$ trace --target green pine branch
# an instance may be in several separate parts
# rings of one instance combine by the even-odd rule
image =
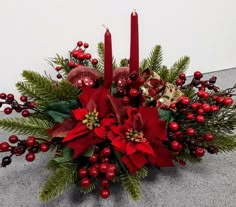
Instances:
[[[148,176],[148,171],[146,167],[144,167],[136,171],[136,175],[140,180],[143,179]]]
[[[201,160],[201,158],[197,157],[194,155],[189,154],[185,153],[181,153],[183,154],[179,154],[179,155],[175,157],[178,159],[183,160],[192,164],[195,164],[200,162]]]
[[[70,163],[66,163],[68,164],[61,164],[54,172],[54,174],[49,177],[47,181],[44,185],[40,194],[40,199],[45,202],[56,198],[62,194],[63,194],[65,190],[66,190],[73,184],[77,181],[78,177],[77,168],[74,164]]]
[[[129,193],[129,194],[133,200],[139,200],[141,196],[140,181],[139,177],[131,174],[128,170],[127,172],[122,173],[120,176],[121,184],[124,190]]]
[[[167,81],[169,76],[169,71],[167,67],[168,66],[162,66],[159,71],[158,73],[161,78],[165,81]]]
[[[52,123],[47,120],[43,120],[32,117],[23,118],[17,117],[15,118],[9,118],[1,119],[0,122],[0,128],[1,128],[7,131],[19,134],[20,135],[31,135],[39,137],[43,137],[47,138],[48,136],[48,132],[45,130],[53,127],[53,123]]]
[[[78,88],[74,85],[67,81],[63,80],[58,83],[58,86],[56,91],[58,100],[56,101],[65,100],[65,101],[77,99],[79,94],[80,94],[81,90],[81,89]]]
[[[62,67],[60,68],[62,69],[61,71],[66,75],[73,69],[71,68],[70,68],[68,63],[68,59],[64,59],[63,57],[58,54],[56,54],[56,57],[49,60],[49,64],[53,67],[54,67],[53,63]]]
[[[79,188],[81,193],[82,193],[86,194],[91,192],[95,190],[95,186],[96,187],[94,183],[91,183],[89,187],[85,188],[84,188],[80,186],[80,188]]]
[[[142,60],[140,64],[140,71],[142,72],[149,67],[148,58],[147,60],[146,58]]]
[[[214,140],[210,143],[216,145],[218,148],[219,152],[227,152],[232,151],[236,149],[236,135],[227,136],[222,134],[218,134],[214,136]]]
[[[187,72],[186,71],[188,67],[190,62],[190,58],[186,56],[185,56],[181,58],[176,62],[174,64],[171,68],[169,74],[168,79],[167,81],[171,83],[175,83],[175,81],[178,77],[179,74],[183,72]]]
[[[150,53],[148,60],[147,58],[148,63],[148,67],[154,71],[154,72],[158,72],[160,70],[162,62],[162,50],[160,45],[156,45],[152,50]]]

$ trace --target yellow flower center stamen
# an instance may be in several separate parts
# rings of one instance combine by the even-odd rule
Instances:
[[[99,127],[100,126],[99,121],[98,114],[99,114],[96,110],[95,108],[93,112],[91,112],[87,113],[84,120],[81,122],[84,123],[89,130],[93,130],[95,127]]]
[[[126,139],[129,141],[141,143],[139,142],[146,142],[147,140],[144,136],[143,132],[142,131],[140,132],[137,131],[131,128],[126,132]]]

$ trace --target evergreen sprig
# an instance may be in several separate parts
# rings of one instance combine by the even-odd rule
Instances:
[[[194,155],[193,155],[186,153],[182,153],[178,155],[177,154],[176,158],[182,160],[183,160],[192,164],[195,164],[200,162],[201,160],[201,158],[197,157]]]
[[[149,59],[145,58],[141,61],[140,66],[140,71],[142,72],[149,67],[148,60]]]
[[[50,58],[49,64],[53,67],[54,67],[53,63],[57,65],[60,65],[62,70],[61,71],[66,75],[73,69],[71,68],[70,68],[68,63],[68,59],[64,59],[63,57],[58,54],[56,54],[56,57],[51,59]]]
[[[219,152],[227,152],[232,151],[236,149],[236,135],[226,136],[222,134],[217,134],[219,135],[215,135],[214,138],[213,142],[210,144],[215,144],[218,148]]]
[[[80,186],[80,188],[79,188],[81,193],[82,193],[86,194],[91,192],[95,190],[95,186],[96,187],[94,183],[91,183],[89,187],[85,188],[84,188]]]
[[[156,45],[152,50],[150,53],[148,60],[147,58],[148,64],[148,68],[152,69],[153,71],[158,73],[159,69],[160,70],[162,62],[162,50],[160,45]]]
[[[46,120],[38,119],[33,117],[29,117],[25,118],[16,117],[14,118],[9,118],[1,119],[0,122],[0,128],[1,128],[10,132],[16,133],[20,135],[31,135],[41,137],[48,137],[48,132],[45,130],[53,127],[53,123],[52,123],[45,119]]]
[[[52,199],[56,198],[59,196],[67,189],[73,184],[77,181],[78,177],[77,169],[75,165],[72,163],[67,163],[65,164],[63,163],[55,169],[54,174],[49,177],[47,181],[44,185],[40,194],[40,199],[45,202]]]

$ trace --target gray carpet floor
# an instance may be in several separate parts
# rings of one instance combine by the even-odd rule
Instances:
[[[236,152],[232,152],[227,154],[209,155],[205,156],[202,163],[194,165],[188,165],[184,167],[177,166],[174,168],[159,170],[152,168],[147,179],[142,184],[142,189],[143,195],[141,200],[137,202],[132,201],[127,194],[122,191],[120,187],[115,187],[111,188],[111,196],[106,200],[101,199],[98,192],[84,195],[80,194],[77,189],[73,187],[67,191],[64,195],[57,199],[47,203],[40,202],[38,196],[42,185],[44,181],[50,173],[44,166],[51,153],[39,154],[33,163],[28,163],[24,161],[24,157],[14,157],[13,163],[6,168],[0,168],[0,207],[76,207],[80,206],[87,207],[97,207],[101,206],[108,207],[130,207],[152,206],[159,207],[236,207]],[[9,135],[0,130],[0,141],[6,140]]]

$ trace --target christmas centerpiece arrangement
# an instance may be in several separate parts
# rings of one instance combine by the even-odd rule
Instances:
[[[139,199],[141,195],[140,188],[140,183],[148,174],[149,166],[155,166],[159,168],[171,167],[177,164],[186,165],[187,162],[198,163],[206,153],[215,154],[236,149],[236,137],[233,131],[236,126],[236,106],[232,97],[235,93],[236,86],[226,89],[218,89],[215,76],[205,80],[201,71],[196,71],[188,82],[184,73],[189,63],[189,57],[183,57],[169,69],[162,65],[162,54],[160,45],[155,46],[148,57],[139,63],[138,16],[136,12],[131,13],[131,35],[130,58],[121,60],[120,67],[116,65],[115,60],[112,56],[112,50],[111,33],[106,29],[103,43],[98,44],[98,59],[92,57],[88,51],[89,43],[78,42],[76,47],[69,53],[69,57],[65,58],[59,55],[49,61],[50,65],[57,71],[56,80],[49,75],[42,75],[36,72],[27,70],[22,73],[24,80],[15,84],[21,95],[20,100],[16,100],[13,94],[0,93],[0,105],[3,109],[5,114],[20,113],[22,116],[13,116],[0,119],[0,127],[12,133],[7,140],[1,140],[0,147],[0,155],[3,155],[0,162],[1,168],[6,167],[12,163],[12,159],[18,156],[25,156],[26,161],[33,162],[39,153],[47,152],[53,154],[47,164],[47,168],[53,172],[42,188],[40,195],[41,201],[47,201],[60,195],[71,185],[76,184],[81,192],[88,193],[99,187],[101,198],[108,198],[110,194],[109,186],[121,184],[124,190],[128,192],[133,199]]]

